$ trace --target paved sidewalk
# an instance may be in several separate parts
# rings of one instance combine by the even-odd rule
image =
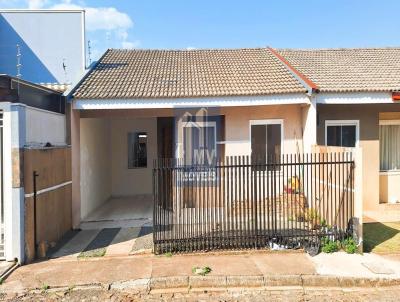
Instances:
[[[342,253],[337,253],[330,255],[322,254],[313,258],[302,252],[273,252],[259,251],[257,252],[229,253],[163,256],[145,255],[138,256],[93,258],[79,260],[68,258],[53,259],[24,266],[14,271],[0,287],[1,292],[22,292],[33,289],[54,288],[68,288],[91,285],[97,285],[103,288],[121,289],[134,288],[145,290],[165,290],[171,288],[189,289],[215,287],[258,287],[281,286],[373,286],[400,285],[400,261],[390,259],[376,255],[349,255]],[[206,277],[193,275],[192,268],[208,266],[213,270]]]

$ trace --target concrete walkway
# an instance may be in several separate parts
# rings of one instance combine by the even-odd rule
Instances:
[[[151,290],[170,288],[220,287],[233,286],[302,286],[306,285],[315,286],[326,286],[379,284],[400,285],[400,261],[374,255],[349,255],[342,253],[337,253],[330,255],[322,254],[313,258],[304,253],[296,252],[266,252],[256,252],[183,255],[164,256],[145,255],[139,256],[94,258],[79,260],[68,258],[63,258],[40,262],[21,267],[12,273],[1,286],[0,290],[6,292],[22,292],[33,289],[64,287],[66,288],[96,284],[105,288],[143,287]],[[211,273],[205,277],[193,275],[192,268],[206,266],[212,269]],[[379,267],[384,269],[379,271]]]
[[[60,241],[56,247],[48,252],[48,257],[53,259],[58,258],[67,258],[76,259],[83,256],[88,257],[92,254],[95,256],[100,253],[100,254],[108,256],[126,256],[137,253],[151,252],[152,246],[152,226],[143,226],[141,227],[117,228],[91,229],[78,231],[68,234]]]

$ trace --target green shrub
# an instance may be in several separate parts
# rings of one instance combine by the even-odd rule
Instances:
[[[340,247],[340,243],[337,241],[332,240],[326,237],[321,240],[321,251],[325,253],[333,253],[338,251]]]
[[[348,239],[343,240],[341,244],[344,251],[349,254],[353,254],[357,252],[358,248],[356,243],[352,237],[346,238]]]
[[[213,270],[210,267],[206,266],[204,267],[193,267],[192,269],[192,273],[195,274],[199,275],[204,276],[210,273]]]

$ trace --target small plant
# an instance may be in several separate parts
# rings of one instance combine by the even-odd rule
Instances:
[[[321,251],[325,253],[333,253],[338,251],[340,247],[340,243],[337,241],[332,240],[326,237],[321,240],[321,247],[322,245]]]
[[[213,270],[210,267],[206,266],[204,267],[193,267],[192,269],[192,273],[195,274],[199,275],[204,276],[210,273]]]
[[[167,252],[163,255],[166,257],[172,257],[173,255],[171,252]]]
[[[0,285],[2,285],[4,281],[4,279],[2,278],[0,278]]]
[[[358,248],[356,243],[352,237],[350,237],[348,238],[343,240],[341,244],[344,251],[349,254],[353,254],[357,252]]]
[[[44,283],[43,283],[41,287],[42,292],[46,292],[49,288],[50,290],[50,286],[48,284]]]

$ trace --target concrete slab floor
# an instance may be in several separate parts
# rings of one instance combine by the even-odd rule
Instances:
[[[145,219],[152,218],[153,207],[153,203],[151,195],[140,195],[140,196],[116,198],[112,198],[103,204],[89,215],[84,221],[104,221],[117,220],[140,219]]]
[[[139,227],[145,225],[152,226],[153,204],[152,195],[139,195],[128,197],[112,198],[104,203],[85,218],[82,222],[80,228],[85,229],[113,228],[118,227],[124,228],[133,227]]]

